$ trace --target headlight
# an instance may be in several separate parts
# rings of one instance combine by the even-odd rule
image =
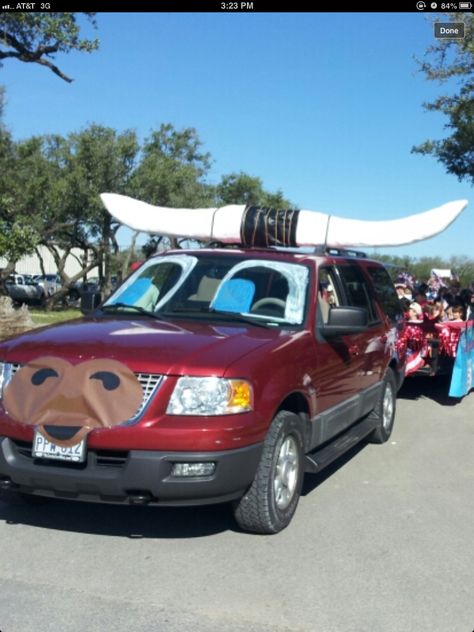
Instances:
[[[3,390],[10,380],[12,376],[12,364],[8,363],[0,362],[0,400],[3,396]]]
[[[198,378],[194,377],[181,377],[176,384],[168,405],[167,414],[174,415],[220,415],[240,413],[252,410],[253,406],[253,393],[251,385],[246,380],[236,379],[228,379],[213,377]]]

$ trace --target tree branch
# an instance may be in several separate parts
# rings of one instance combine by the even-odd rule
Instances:
[[[57,66],[48,61],[43,59],[38,59],[40,60],[36,60],[36,63],[43,65],[51,69],[53,73],[57,75],[64,80],[69,83],[72,83],[73,79],[64,74]]]
[[[62,72],[56,65],[49,61],[41,57],[44,55],[49,55],[58,52],[60,45],[57,41],[54,45],[44,46],[40,46],[34,51],[28,50],[22,43],[9,33],[4,32],[0,37],[5,43],[16,51],[0,51],[0,59],[11,58],[15,58],[21,61],[29,63],[36,63],[47,67],[54,73],[67,82],[71,83],[73,80]]]

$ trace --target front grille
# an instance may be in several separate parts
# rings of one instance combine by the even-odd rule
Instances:
[[[135,373],[136,376],[143,390],[143,397],[141,405],[136,412],[127,423],[136,421],[140,416],[163,380],[163,376],[159,374],[147,373]],[[15,363],[11,365],[11,374],[12,376],[23,366],[19,363]]]
[[[96,463],[98,467],[111,468],[120,468],[124,466],[128,458],[128,451],[107,451],[101,450],[95,452],[96,458]]]
[[[69,469],[82,470],[87,467],[87,462],[79,463],[49,459],[37,458],[32,455],[32,442],[13,439],[9,439],[10,443],[17,454],[31,461],[36,465],[58,468],[65,467]]]
[[[143,393],[143,399],[141,405],[135,414],[129,421],[135,421],[139,417],[158,388],[163,380],[163,376],[159,374],[143,373],[135,373],[136,376],[142,387]]]
[[[17,453],[25,457],[32,459],[32,442],[22,441],[18,440],[10,439],[11,443],[15,446]]]
[[[127,451],[107,450],[89,450],[87,456],[87,462],[83,463],[74,463],[69,461],[65,461],[50,459],[39,459],[32,456],[32,442],[14,439],[9,439],[17,454],[32,461],[37,465],[58,468],[56,467],[71,469],[82,469],[86,468],[88,464],[93,465],[94,463],[97,467],[111,469],[112,468],[116,469],[124,467],[127,461],[129,453]]]

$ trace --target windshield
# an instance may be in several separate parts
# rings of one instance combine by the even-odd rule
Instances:
[[[232,256],[174,254],[150,259],[137,270],[105,303],[109,314],[116,305],[116,311],[139,308],[165,318],[189,316],[211,320],[226,317],[230,320],[259,320],[277,325],[281,323],[296,325],[303,324],[309,275],[308,267],[302,265],[274,260],[254,259]]]

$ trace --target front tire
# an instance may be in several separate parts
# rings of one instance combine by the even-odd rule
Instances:
[[[390,437],[393,429],[396,407],[396,379],[392,370],[388,369],[383,381],[381,391],[376,406],[368,416],[375,421],[376,425],[375,429],[369,437],[369,442],[379,444],[386,442]]]
[[[288,526],[295,512],[301,491],[304,473],[303,437],[301,420],[296,414],[286,411],[280,411],[275,417],[271,425],[264,444],[261,459],[252,485],[236,506],[234,513],[236,521],[243,530],[265,534],[274,534]]]

